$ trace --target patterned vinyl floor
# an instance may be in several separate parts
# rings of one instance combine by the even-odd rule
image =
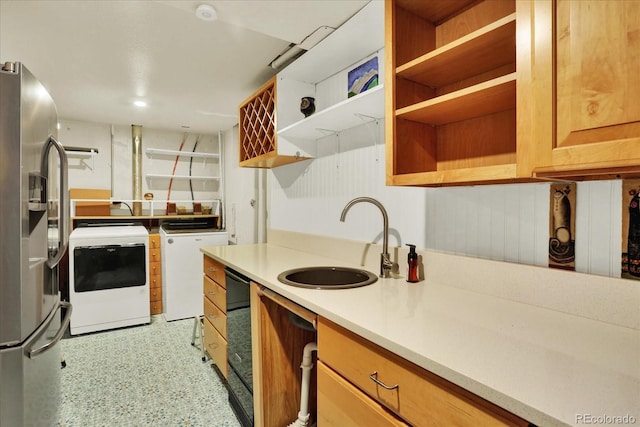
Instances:
[[[102,426],[161,427],[180,426],[237,427],[239,424],[228,403],[228,395],[225,387],[212,367],[210,361],[202,362],[199,348],[191,346],[193,319],[166,322],[162,316],[152,316],[152,324],[66,338],[61,341],[61,350],[67,366],[61,370],[62,377],[59,427],[98,427]]]

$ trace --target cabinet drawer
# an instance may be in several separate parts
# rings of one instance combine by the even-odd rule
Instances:
[[[160,235],[158,234],[150,234],[149,237],[149,249],[160,249],[161,247]]]
[[[208,298],[204,298],[204,315],[207,320],[211,323],[222,336],[226,339],[227,335],[227,318],[226,313],[221,310]]]
[[[149,283],[150,289],[162,288],[162,276],[159,274],[156,275],[150,275],[149,279]]]
[[[150,301],[162,301],[162,288],[151,288],[150,291]]]
[[[161,262],[161,253],[160,249],[155,249],[149,248],[149,261],[150,263],[157,262]]]
[[[225,274],[224,269],[224,265],[209,257],[205,255],[203,264],[204,268],[204,274],[206,275],[223,287],[226,288]]]
[[[226,299],[226,290],[216,282],[212,280],[207,276],[203,276],[203,292],[205,297],[209,299],[222,311],[226,313],[227,306]]]
[[[204,325],[204,341],[205,349],[224,376],[226,378],[228,378],[227,346],[227,342],[217,331],[209,321],[206,318],[203,323]]]
[[[527,422],[432,373],[427,371],[387,350],[325,319],[321,319],[318,328],[318,357],[326,364],[373,398],[412,424],[419,425],[493,426],[510,425],[528,426]],[[372,377],[392,388],[388,389],[375,382]]]
[[[150,301],[150,313],[151,315],[160,314],[163,312],[162,300],[161,299],[157,301]]]
[[[408,427],[408,425],[399,419],[379,404],[363,393],[337,374],[323,363],[318,361],[317,381],[318,387],[317,399],[318,403],[318,425],[323,427],[328,426],[344,427],[369,426],[383,427],[402,426]]]
[[[149,265],[149,275],[161,275],[162,273],[161,266],[161,262],[150,262]]]

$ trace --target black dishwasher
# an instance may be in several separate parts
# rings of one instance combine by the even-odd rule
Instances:
[[[230,404],[240,422],[244,427],[253,426],[253,386],[252,363],[251,319],[250,306],[250,290],[249,279],[241,274],[227,267],[225,267],[227,299],[227,329],[228,351],[228,380],[227,385]]]

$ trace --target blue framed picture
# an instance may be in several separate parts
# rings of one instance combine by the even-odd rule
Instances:
[[[359,94],[378,85],[378,57],[376,56],[348,72],[348,96],[349,98]]]

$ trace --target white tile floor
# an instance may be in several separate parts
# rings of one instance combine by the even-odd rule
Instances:
[[[67,366],[62,371],[62,377],[59,427],[81,426],[85,427],[112,426],[180,426],[235,427],[239,424],[228,403],[227,391],[209,362],[202,363],[200,350],[191,345],[193,319],[166,322],[161,316],[152,316],[152,324],[96,333],[63,339],[61,350]]]

